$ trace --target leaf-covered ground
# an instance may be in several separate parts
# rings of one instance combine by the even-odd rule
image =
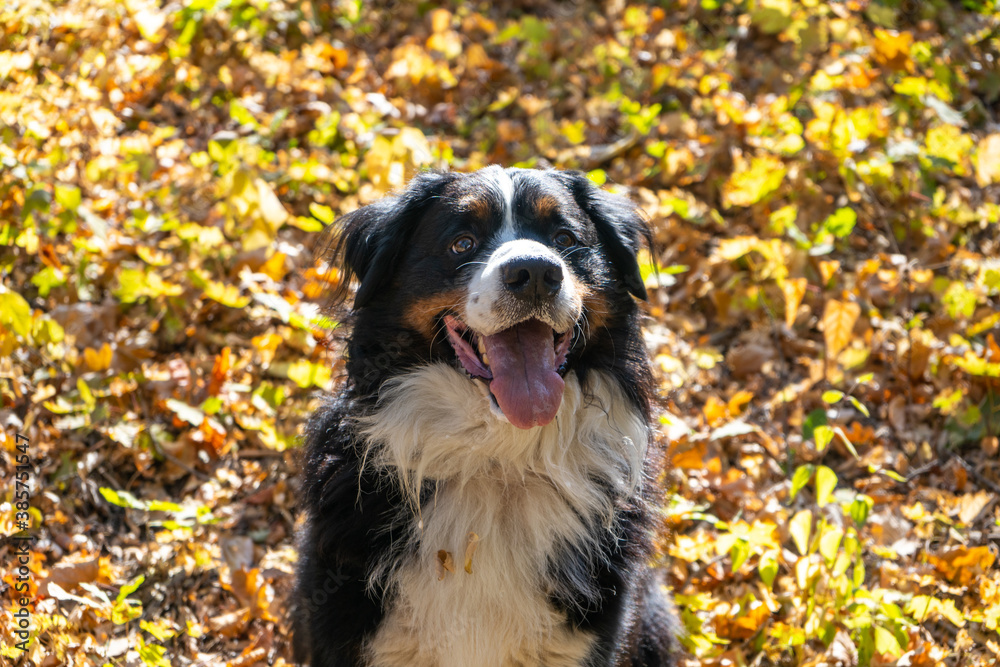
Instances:
[[[0,491],[0,662],[24,665],[281,665],[289,659],[286,613],[294,560],[299,434],[320,390],[333,389],[342,374],[337,339],[320,307],[340,278],[314,252],[318,232],[339,214],[376,199],[424,167],[472,170],[490,163],[580,169],[639,201],[656,229],[657,253],[645,259],[651,290],[647,336],[660,381],[666,495],[661,550],[687,631],[688,665],[993,665],[1000,655],[1000,461],[1000,15],[989,0],[752,0],[450,3],[239,0],[59,0],[7,0],[0,5],[0,415],[3,427]],[[20,575],[15,534],[34,536],[28,576]],[[23,598],[33,623],[27,652],[15,632]]]

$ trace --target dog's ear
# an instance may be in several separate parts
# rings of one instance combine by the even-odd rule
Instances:
[[[637,259],[637,255],[643,241],[652,248],[652,235],[649,225],[640,214],[636,205],[628,198],[606,192],[597,186],[581,172],[554,172],[571,191],[577,204],[592,220],[608,256],[630,293],[643,300],[648,298]]]
[[[426,172],[415,177],[402,194],[385,198],[341,217],[333,226],[340,231],[332,254],[339,262],[341,273],[340,285],[334,297],[335,301],[344,301],[352,277],[357,278],[359,285],[355,294],[353,308],[357,310],[367,305],[383,286],[387,284],[399,263],[413,231],[430,203],[440,195],[445,185],[455,178],[452,173]]]

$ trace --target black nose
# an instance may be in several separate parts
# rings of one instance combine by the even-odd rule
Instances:
[[[518,257],[507,261],[502,267],[502,278],[506,288],[520,298],[529,299],[553,297],[559,290],[563,279],[563,272],[560,264],[551,259],[544,257]]]

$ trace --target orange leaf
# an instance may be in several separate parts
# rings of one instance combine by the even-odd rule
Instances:
[[[99,351],[89,347],[84,350],[84,360],[88,368],[92,371],[103,371],[109,368],[112,360],[113,354],[111,347],[108,343],[104,343]]]
[[[726,407],[729,414],[734,417],[739,415],[745,405],[754,397],[754,393],[744,390],[740,390],[730,398]]]
[[[722,463],[717,456],[707,459],[708,455],[708,451],[703,442],[696,447],[675,454],[670,460],[670,465],[675,468],[679,468],[683,470],[706,470],[711,473],[718,474],[722,469]]]
[[[857,303],[851,302],[844,302],[831,299],[827,302],[822,319],[822,323],[827,351],[830,358],[835,358],[850,342],[855,324],[860,315],[861,309]]]
[[[277,281],[281,281],[287,272],[286,269],[286,254],[281,252],[275,252],[261,267],[258,273],[262,273]]]
[[[232,355],[229,347],[225,347],[216,358],[213,367],[208,392],[212,396],[217,395],[222,385],[226,380],[229,372],[232,366]]]
[[[713,426],[724,420],[728,417],[728,412],[726,403],[714,396],[709,396],[703,409],[707,424]]]
[[[785,315],[786,323],[789,328],[793,327],[798,309],[801,303],[805,293],[808,281],[804,278],[788,279],[781,285],[785,300]]]
[[[282,337],[275,333],[266,333],[252,338],[251,342],[253,346],[258,352],[260,356],[261,364],[265,367],[269,366],[275,355],[277,349],[282,341]]]

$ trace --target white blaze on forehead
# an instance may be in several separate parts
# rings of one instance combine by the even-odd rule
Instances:
[[[551,260],[562,268],[564,280],[559,292],[547,313],[540,313],[535,316],[561,333],[571,328],[578,318],[582,309],[582,294],[576,280],[572,279],[572,273],[560,256],[550,248],[536,241],[528,239],[517,239],[504,242],[501,236],[501,244],[477,270],[470,281],[466,303],[466,324],[479,334],[492,335],[519,323],[520,320],[510,320],[509,308],[503,308],[502,301],[511,298],[505,287],[502,272],[503,265],[509,261],[521,257],[543,257]]]
[[[502,228],[501,235],[513,238],[514,222],[514,184],[508,173],[503,168],[494,165],[486,168],[481,173],[502,211]]]

